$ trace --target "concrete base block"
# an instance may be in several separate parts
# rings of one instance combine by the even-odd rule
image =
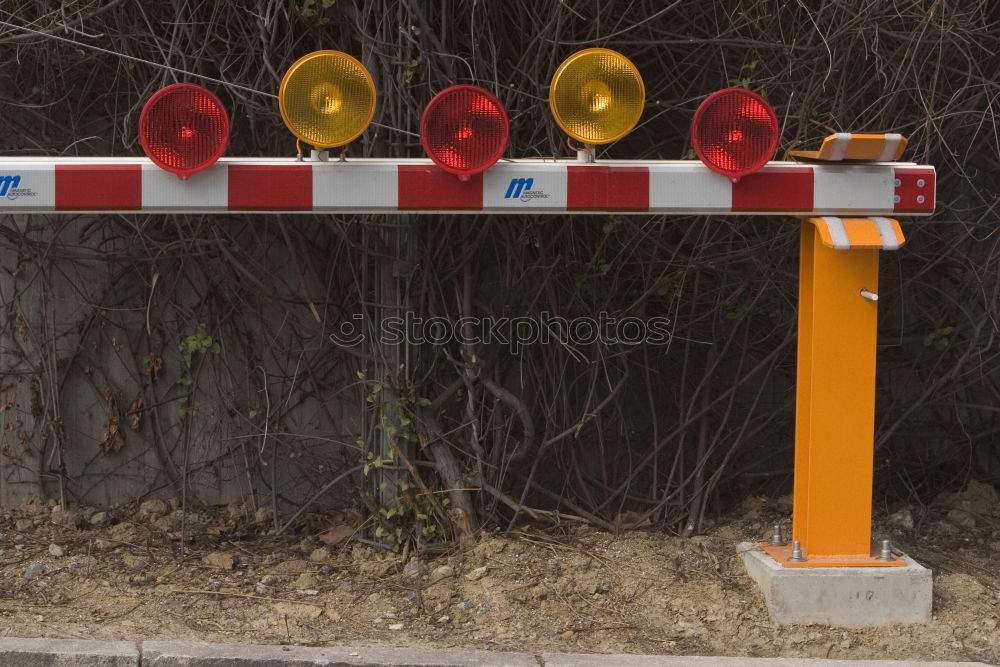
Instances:
[[[139,648],[136,643],[124,642],[109,642],[38,638],[6,638],[0,638],[0,664],[4,667],[139,667]]]
[[[740,543],[738,549],[747,571],[763,592],[771,618],[779,624],[819,624],[848,628],[927,623],[931,620],[932,594],[932,573],[905,555],[906,567],[852,567],[786,568],[765,553],[754,543]]]

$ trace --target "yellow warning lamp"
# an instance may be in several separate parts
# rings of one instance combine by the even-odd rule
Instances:
[[[299,139],[319,149],[324,149],[345,145],[359,136],[372,120],[375,111],[376,93],[373,79],[365,67],[356,59],[348,54],[332,50],[323,50],[311,53],[297,60],[285,73],[278,94],[280,113],[287,127]]]
[[[557,123],[570,137],[587,144],[606,144],[625,136],[637,123],[643,111],[645,96],[644,84],[636,67],[628,58],[612,50],[601,48],[590,48],[575,53],[560,65],[552,79],[549,94],[550,107]]]

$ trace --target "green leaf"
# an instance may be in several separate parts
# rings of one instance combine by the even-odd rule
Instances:
[[[946,349],[950,346],[950,337],[955,331],[955,327],[951,326],[947,326],[935,330],[926,335],[924,339],[924,345],[929,347],[934,346],[937,350],[942,351]]]
[[[421,56],[418,56],[410,60],[407,64],[404,71],[404,82],[407,86],[411,83],[421,62]]]
[[[657,288],[655,293],[659,296],[665,296],[677,294],[680,288],[676,282],[665,282]]]

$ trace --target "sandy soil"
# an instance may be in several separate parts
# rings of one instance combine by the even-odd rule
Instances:
[[[653,531],[632,531],[617,536],[577,525],[546,533],[527,528],[509,535],[485,535],[477,544],[433,557],[387,553],[358,542],[351,517],[307,517],[293,536],[267,534],[272,524],[265,510],[248,517],[241,507],[206,508],[185,514],[163,500],[101,512],[84,508],[65,510],[38,502],[0,513],[0,633],[7,636],[101,639],[182,639],[211,642],[320,645],[345,644],[470,648],[527,651],[877,658],[1000,661],[1000,502],[993,488],[973,483],[963,494],[945,494],[927,508],[904,508],[876,520],[876,534],[892,536],[896,545],[935,571],[934,620],[928,626],[849,631],[821,626],[777,626],[770,621],[760,595],[735,554],[736,542],[766,537],[770,524],[788,520],[789,501],[748,498],[737,512],[700,537],[682,538]]]

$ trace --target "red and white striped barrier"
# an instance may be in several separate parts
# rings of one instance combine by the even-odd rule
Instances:
[[[450,211],[493,213],[613,213],[847,215],[932,214],[935,206],[935,168],[906,163],[842,164],[810,164],[774,162],[734,183],[696,161],[628,161],[585,163],[533,159],[503,161],[465,182],[424,160],[351,159],[345,162],[315,162],[290,159],[225,158],[184,182],[143,158],[0,158],[0,213],[103,212],[195,213],[200,212],[419,212]]]

